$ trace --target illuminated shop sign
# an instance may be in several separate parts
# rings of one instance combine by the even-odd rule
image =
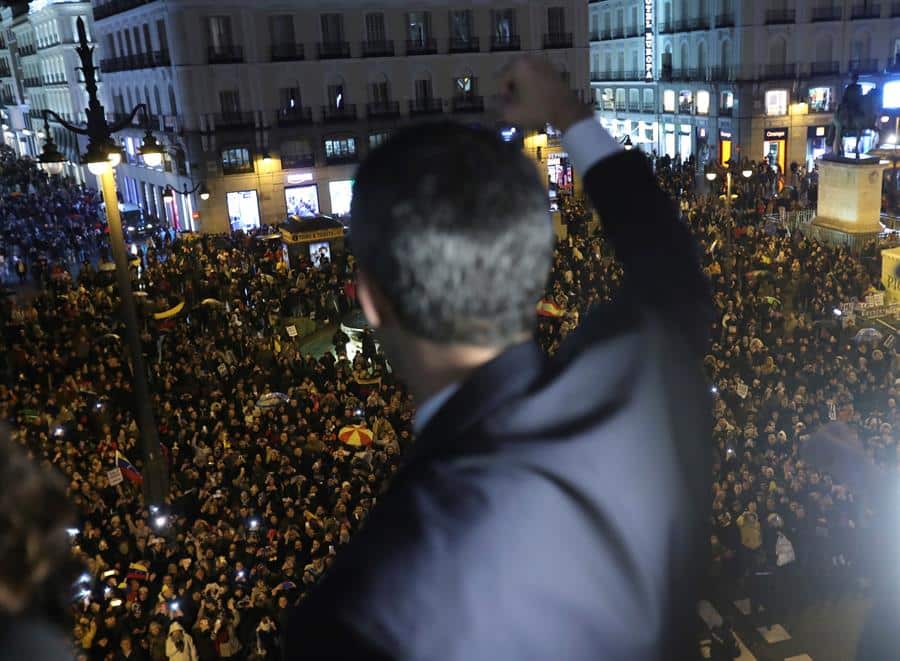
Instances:
[[[770,141],[785,140],[787,135],[787,128],[778,128],[776,129],[766,129],[764,137],[765,140]]]
[[[644,21],[645,25],[644,46],[645,80],[650,81],[654,80],[654,4],[653,0],[644,0]]]

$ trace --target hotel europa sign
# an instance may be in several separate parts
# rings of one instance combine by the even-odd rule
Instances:
[[[654,81],[654,0],[644,0],[644,22],[645,26],[644,43],[644,61],[645,71],[644,76],[646,81]]]

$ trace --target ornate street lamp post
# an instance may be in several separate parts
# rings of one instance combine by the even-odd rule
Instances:
[[[143,462],[143,482],[145,505],[152,508],[163,507],[168,490],[168,473],[165,458],[162,453],[151,403],[134,299],[131,286],[131,277],[119,210],[116,184],[113,168],[120,163],[122,155],[121,148],[113,141],[112,134],[130,125],[139,111],[148,112],[144,104],[136,105],[126,118],[112,124],[106,122],[105,111],[98,98],[95,67],[92,58],[94,48],[89,45],[83,20],[79,17],[77,21],[79,44],[76,50],[80,58],[90,106],[86,109],[87,123],[84,128],[70,124],[53,111],[44,110],[46,141],[40,162],[47,171],[61,171],[64,158],[53,144],[46,116],[51,116],[69,131],[88,138],[87,149],[81,160],[100,180],[109,229],[109,240],[116,268],[116,276],[122,315],[125,326],[126,344],[130,354],[133,376],[134,405],[139,429]],[[158,166],[162,160],[162,149],[148,127],[139,152],[148,166]]]

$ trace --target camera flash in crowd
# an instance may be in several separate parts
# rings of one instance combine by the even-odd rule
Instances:
[[[60,426],[56,427],[56,428],[54,432],[56,436],[62,436],[64,435],[64,431],[63,427]]]
[[[179,603],[178,601],[175,601],[171,602],[169,607],[172,612],[177,611],[179,608]]]
[[[71,537],[73,537],[77,536],[80,532],[81,531],[77,528],[66,528],[66,530],[67,534]]]
[[[838,317],[842,316],[842,311],[838,308],[834,308],[833,313],[834,315]]]
[[[258,519],[251,519],[250,522],[250,528],[253,530],[257,529],[259,523]]]
[[[157,528],[162,528],[166,526],[167,522],[167,517],[164,515],[160,515],[155,518],[154,522]]]

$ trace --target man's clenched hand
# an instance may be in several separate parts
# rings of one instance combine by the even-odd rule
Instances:
[[[556,68],[547,60],[531,57],[523,57],[516,60],[503,74],[500,81],[500,88],[503,101],[505,119],[511,123],[527,128],[543,128],[548,122],[556,129],[564,131],[579,120],[593,116],[590,108],[581,102],[567,86]]]

